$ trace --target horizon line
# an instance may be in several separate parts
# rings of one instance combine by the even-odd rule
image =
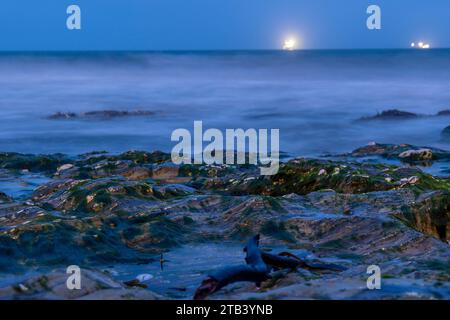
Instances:
[[[287,53],[291,52],[318,51],[387,51],[391,50],[402,51],[417,51],[448,50],[450,49],[450,47],[435,47],[427,49],[417,49],[409,47],[403,47],[399,48],[310,48],[289,50],[279,49],[43,49],[26,49],[18,50],[0,49],[0,54],[5,53],[61,53],[82,52],[91,53],[112,52],[123,53],[127,52],[144,53],[148,53],[152,52],[156,53],[161,52],[173,53],[180,52],[287,52]]]

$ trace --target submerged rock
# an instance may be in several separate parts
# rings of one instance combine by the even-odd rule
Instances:
[[[92,118],[108,119],[122,117],[148,116],[154,115],[155,112],[143,110],[130,110],[132,111],[124,110],[100,110],[98,111],[91,111],[82,113],[66,112],[57,112],[49,116],[48,115],[48,119],[58,120],[63,119],[72,119],[83,118],[87,119]]]
[[[437,113],[437,116],[450,116],[450,110],[448,109],[444,109],[446,110],[442,110]]]
[[[447,126],[447,127],[443,129],[441,133],[441,137],[445,140],[450,140],[450,126]]]
[[[73,112],[56,112],[48,117],[48,119],[69,119],[76,118],[77,116],[77,114]]]
[[[386,110],[373,116],[363,117],[358,120],[361,121],[382,120],[398,120],[413,119],[419,117],[419,115],[411,112],[403,111],[396,109],[389,109],[391,110]]]

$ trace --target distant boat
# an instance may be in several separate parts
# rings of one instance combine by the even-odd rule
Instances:
[[[430,47],[431,46],[427,43],[425,43],[421,41],[422,42],[418,42],[417,44],[414,42],[411,43],[411,48],[420,49],[429,49]]]
[[[296,45],[296,43],[295,39],[287,39],[286,41],[285,39],[283,46],[283,50],[291,51],[295,49]]]

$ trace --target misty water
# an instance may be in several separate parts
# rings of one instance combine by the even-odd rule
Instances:
[[[346,152],[372,141],[383,143],[401,143],[448,148],[448,142],[441,140],[440,133],[449,123],[450,117],[426,117],[416,120],[362,123],[354,121],[360,117],[373,115],[380,111],[394,108],[429,115],[450,107],[450,50],[395,50],[361,51],[347,51],[187,52],[97,53],[55,53],[43,54],[5,53],[0,56],[0,151],[78,154],[95,150],[118,152],[133,149],[170,151],[174,143],[170,141],[171,131],[177,128],[192,129],[194,120],[202,120],[205,128],[279,128],[281,150],[295,156],[312,156],[328,153]],[[156,112],[150,116],[112,118],[89,118],[57,120],[46,118],[56,112],[84,112],[96,110],[142,110]]]

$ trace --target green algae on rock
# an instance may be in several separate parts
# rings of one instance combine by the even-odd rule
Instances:
[[[435,148],[421,147],[405,144],[396,145],[392,144],[385,144],[371,143],[369,145],[356,149],[349,154],[353,157],[358,157],[379,156],[388,159],[397,159],[406,162],[418,162],[440,160],[450,160],[450,152]]]

